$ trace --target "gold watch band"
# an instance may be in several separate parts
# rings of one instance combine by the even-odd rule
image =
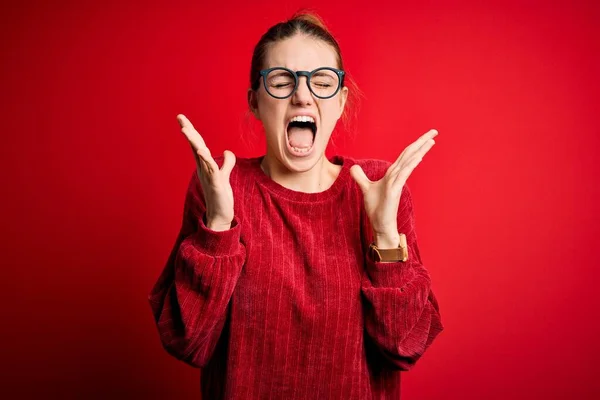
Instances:
[[[408,250],[406,238],[405,234],[400,233],[400,243],[397,248],[387,249],[380,249],[373,243],[370,245],[369,250],[371,253],[373,259],[378,262],[396,262],[400,261],[405,262],[408,260]]]

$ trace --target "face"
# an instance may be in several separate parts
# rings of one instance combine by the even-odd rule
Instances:
[[[257,91],[249,90],[249,103],[254,114],[262,123],[265,131],[267,144],[267,157],[293,172],[302,172],[310,170],[323,158],[328,141],[334,128],[344,109],[348,91],[344,86],[333,98],[321,99],[313,95],[307,85],[306,77],[299,77],[298,88],[292,96],[285,99],[277,99],[268,94],[261,79],[260,85]],[[293,71],[312,71],[320,67],[340,68],[336,60],[336,52],[331,46],[321,40],[298,34],[290,38],[272,44],[266,55],[263,69],[274,67],[285,67]],[[308,128],[310,117],[314,120],[315,132]]]

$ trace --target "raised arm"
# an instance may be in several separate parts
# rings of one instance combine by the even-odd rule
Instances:
[[[173,356],[196,367],[203,367],[210,360],[222,331],[227,317],[227,308],[241,271],[246,255],[245,248],[240,240],[241,222],[234,216],[232,191],[229,179],[235,160],[233,153],[225,154],[221,169],[212,157],[203,140],[186,118],[180,115],[178,120],[194,152],[197,168],[190,181],[185,199],[182,226],[166,265],[148,297],[163,346]]]
[[[409,253],[407,261],[382,262],[374,261],[370,252],[366,250],[365,271],[362,281],[362,291],[365,307],[365,327],[367,335],[381,352],[392,364],[393,368],[407,370],[412,367],[443,328],[440,317],[438,303],[431,289],[431,280],[428,272],[423,266],[416,239],[412,198],[406,182],[412,172],[435,143],[433,138],[439,133],[435,130],[430,130],[408,146],[391,165],[380,165],[372,171],[375,181],[370,180],[359,165],[352,166],[351,172],[363,194],[366,226],[362,228],[366,238],[365,249],[373,241],[378,248],[385,249],[397,248],[401,244],[400,233],[405,235]]]

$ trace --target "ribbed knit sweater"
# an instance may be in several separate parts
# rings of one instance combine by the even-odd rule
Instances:
[[[330,161],[343,166],[339,175],[328,190],[316,193],[297,192],[280,185],[265,175],[260,166],[261,158],[238,159],[230,177],[234,198],[234,219],[230,230],[219,232],[208,229],[204,222],[205,205],[196,171],[192,175],[185,201],[182,227],[165,267],[149,296],[162,344],[172,356],[201,369],[201,388],[203,399],[400,399],[400,372],[409,370],[443,329],[436,299],[431,289],[430,275],[423,265],[417,244],[412,199],[407,184],[403,188],[398,215],[398,230],[406,235],[410,255],[406,262],[375,263],[367,250],[374,237],[365,210],[361,191],[350,175],[349,167],[358,162],[371,180],[381,179],[390,163],[376,160],[356,160],[335,155]],[[216,162],[222,166],[222,156]]]

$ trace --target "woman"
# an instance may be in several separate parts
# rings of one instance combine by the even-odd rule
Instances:
[[[288,399],[398,399],[400,394],[400,372],[411,368],[443,328],[427,270],[423,267],[416,240],[412,200],[405,181],[434,143],[435,130],[431,130],[407,147],[393,164],[375,160],[359,160],[338,156],[328,160],[324,153],[332,131],[344,111],[349,90],[344,81],[343,64],[338,44],[315,15],[301,14],[271,28],[260,40],[253,53],[248,100],[252,113],[263,123],[268,148],[264,157],[236,160],[230,151],[215,159],[185,115],[177,118],[194,151],[197,167],[191,179],[185,201],[183,226],[164,270],[149,297],[163,345],[171,355],[203,370],[201,375],[203,399],[283,398]]]

